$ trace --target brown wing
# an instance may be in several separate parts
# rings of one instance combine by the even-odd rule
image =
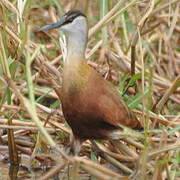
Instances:
[[[89,86],[88,91],[89,96],[87,100],[93,104],[91,105],[96,107],[96,111],[99,115],[103,117],[103,120],[115,126],[119,124],[125,125],[125,126],[133,128],[138,128],[141,126],[138,120],[137,119],[128,108],[120,96],[119,92],[107,81],[97,73],[96,73],[93,69],[89,80]]]

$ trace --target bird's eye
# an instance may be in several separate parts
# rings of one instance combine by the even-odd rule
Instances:
[[[68,21],[71,22],[73,21],[73,18],[69,18]]]

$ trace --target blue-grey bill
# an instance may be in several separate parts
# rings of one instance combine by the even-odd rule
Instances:
[[[64,22],[60,20],[59,22],[58,20],[58,22],[46,25],[38,29],[38,31],[42,31],[49,30],[57,28],[60,28],[63,23]]]
[[[37,30],[40,31],[41,31],[53,29],[58,27],[58,24],[56,23],[51,23],[53,24],[49,24],[42,27]]]

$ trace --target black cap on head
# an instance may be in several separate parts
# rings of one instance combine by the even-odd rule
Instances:
[[[63,15],[66,16],[73,16],[77,17],[78,16],[82,16],[86,17],[85,13],[84,15],[80,10],[69,10],[68,12]]]
[[[85,13],[84,15],[80,10],[72,10],[68,11],[68,12],[64,14],[65,21],[64,24],[67,24],[73,21],[76,17],[81,16],[82,16],[86,17]]]

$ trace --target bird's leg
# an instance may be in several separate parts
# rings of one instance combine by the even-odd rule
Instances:
[[[70,151],[73,155],[78,156],[80,152],[82,143],[82,140],[78,138],[72,134],[70,136]]]

